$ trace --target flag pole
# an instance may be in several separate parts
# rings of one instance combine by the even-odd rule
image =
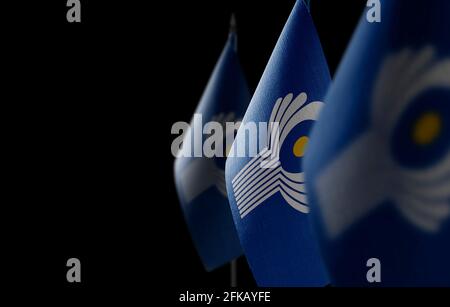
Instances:
[[[230,286],[233,288],[237,287],[237,259],[235,259],[231,261],[230,266]],[[229,33],[234,35],[234,51],[237,52],[237,25],[236,18],[234,13],[232,13],[230,21]]]
[[[237,24],[235,15],[234,12],[231,16],[229,30],[230,35],[233,34],[235,34],[234,41],[234,51],[237,52]]]
[[[237,286],[237,259],[235,259],[231,261],[230,266],[230,284],[232,288],[238,287]]]

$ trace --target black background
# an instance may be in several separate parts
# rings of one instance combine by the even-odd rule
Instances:
[[[229,267],[224,267],[212,273],[205,272],[191,242],[180,210],[173,183],[170,128],[175,121],[189,121],[227,38],[230,15],[235,12],[237,16],[240,58],[250,86],[254,90],[295,1],[232,1],[228,0],[202,1],[126,1],[82,0],[82,24],[69,24],[66,20],[66,0],[21,2],[19,7],[2,10],[3,17],[9,17],[5,28],[4,60],[9,66],[3,83],[5,102],[14,109],[5,113],[8,120],[4,135],[11,139],[9,167],[6,189],[10,194],[5,204],[11,212],[3,216],[8,223],[4,234],[11,247],[5,248],[4,255],[8,256],[4,266],[12,271],[11,277],[3,277],[9,284],[21,288],[39,289],[40,293],[60,293],[74,297],[86,294],[108,293],[109,297],[129,292],[160,297],[165,295],[173,302],[181,289],[206,289],[227,287],[229,283]],[[365,0],[312,0],[312,13],[331,71],[335,71],[365,6]],[[66,280],[66,260],[72,257],[80,258],[82,265],[82,284],[69,284]],[[255,285],[244,258],[239,259],[238,285],[251,288]]]

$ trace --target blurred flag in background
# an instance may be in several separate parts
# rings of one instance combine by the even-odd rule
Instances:
[[[304,184],[304,175],[301,164],[308,141],[309,132],[323,106],[322,100],[330,83],[330,77],[327,65],[312,19],[304,2],[299,0],[295,5],[275,48],[244,118],[243,125],[262,122],[269,123],[267,133],[268,137],[259,139],[259,151],[255,157],[228,157],[226,167],[226,177],[231,209],[244,251],[258,285],[263,286],[323,286],[328,283],[327,276],[312,235],[308,218],[309,207]],[[232,150],[251,144],[246,130],[241,125]]]
[[[226,191],[224,170],[226,157],[208,158],[204,157],[180,157],[176,159],[174,171],[177,191],[189,230],[194,243],[206,269],[210,271],[240,256],[242,251],[230,211]],[[234,122],[242,118],[251,97],[244,75],[238,60],[235,27],[235,22],[233,17],[230,34],[224,49],[211,77],[195,113],[202,116],[203,125],[211,121],[217,122],[224,126],[226,122]],[[184,144],[190,142],[192,146],[183,146],[182,150],[190,150],[193,156],[194,141],[193,134],[191,130],[185,137]],[[200,134],[204,128],[193,125],[192,129],[200,129]],[[226,134],[223,139],[225,145]]]
[[[450,286],[450,59],[450,1],[446,0],[418,1],[381,1],[381,23],[369,23],[364,14],[326,99],[327,104],[313,132],[305,163],[306,179],[313,216],[320,236],[322,249],[334,285],[355,286]]]

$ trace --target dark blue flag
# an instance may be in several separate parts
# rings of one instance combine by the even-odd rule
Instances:
[[[314,129],[305,163],[312,213],[333,284],[348,286],[450,286],[450,50],[450,0],[417,1],[387,1],[381,1],[381,22],[369,23],[371,11],[365,13],[340,66],[335,81],[326,98],[327,105]]]
[[[258,285],[263,286],[323,286],[328,282],[326,273],[308,222],[309,207],[304,182],[304,175],[301,165],[305,150],[309,140],[308,135],[323,105],[322,101],[330,82],[329,70],[312,19],[304,2],[300,0],[296,3],[274,50],[239,130],[232,149],[233,156],[228,157],[226,167],[227,188],[234,219],[244,251]],[[255,125],[259,128],[257,138],[252,132]],[[239,154],[243,149],[247,153],[243,157]],[[255,139],[259,141],[255,151]]]
[[[226,189],[224,169],[227,149],[224,147],[224,158],[219,155],[209,158],[204,156],[202,149],[202,142],[199,144],[200,152],[195,148],[199,143],[191,131],[186,136],[183,146],[184,154],[175,161],[175,175],[177,191],[189,230],[194,243],[206,269],[210,271],[241,255],[242,251],[229,207]],[[251,97],[243,72],[239,63],[236,48],[236,33],[232,31],[197,108],[195,117],[201,116],[201,121],[204,125],[212,121],[218,123],[225,129],[225,122],[235,122],[242,118]],[[226,136],[223,132],[223,142],[216,142],[215,147],[226,146],[225,140]],[[191,130],[198,129],[202,133],[203,127],[193,123]],[[202,136],[201,142],[206,141],[206,137]],[[192,143],[192,146],[185,147],[186,143]],[[187,157],[190,155],[197,155],[194,157]]]

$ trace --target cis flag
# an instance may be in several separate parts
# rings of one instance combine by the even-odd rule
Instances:
[[[188,157],[184,155],[176,159],[174,170],[175,181],[178,194],[189,230],[194,243],[206,270],[210,271],[240,256],[242,251],[229,207],[225,183],[225,174],[224,170],[226,157],[220,157],[208,158],[204,156],[200,157]],[[197,116],[201,115],[203,124],[212,121],[219,123],[225,128],[225,123],[238,121],[244,114],[251,97],[243,72],[239,63],[236,47],[236,33],[232,28],[228,40],[195,112]],[[191,131],[186,136],[183,143],[192,142]],[[225,145],[226,136],[224,132],[222,145]],[[198,127],[201,133],[203,127]],[[183,146],[182,151],[187,149]],[[189,154],[193,154],[192,150]]]
[[[226,174],[227,188],[234,219],[244,251],[254,276],[259,286],[323,286],[328,283],[327,276],[316,243],[313,239],[309,219],[309,207],[305,185],[304,173],[301,164],[309,138],[309,131],[314,124],[323,105],[322,100],[330,83],[330,76],[326,61],[312,19],[304,2],[300,0],[295,5],[275,48],[246,113],[231,151],[245,147],[248,154],[251,150],[250,145],[251,141],[246,127],[252,123],[267,123],[266,137],[259,138],[257,153],[253,156],[229,156],[226,165]]]
[[[326,97],[327,105],[313,131],[305,165],[312,212],[323,252],[333,284],[339,286],[450,286],[450,0],[418,1],[381,1],[381,23],[368,23],[365,12],[340,67],[335,80]]]

